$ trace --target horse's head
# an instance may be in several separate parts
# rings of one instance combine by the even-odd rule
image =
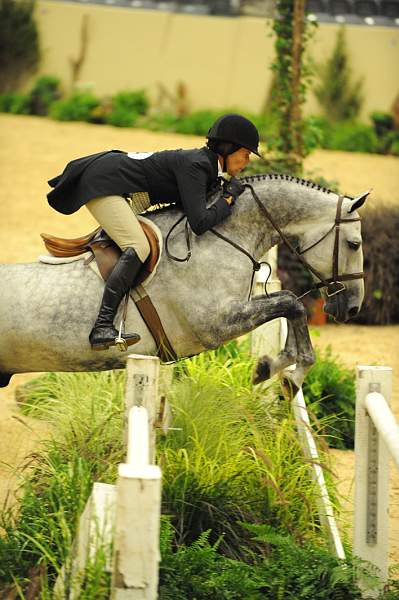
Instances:
[[[324,222],[323,227],[310,226],[304,233],[300,242],[300,251],[308,263],[330,284],[321,288],[321,294],[325,301],[324,311],[334,317],[337,322],[344,322],[358,314],[364,297],[363,266],[363,257],[360,218],[356,211],[363,205],[369,193],[369,191],[353,199],[343,198],[342,203],[335,215],[335,224]]]

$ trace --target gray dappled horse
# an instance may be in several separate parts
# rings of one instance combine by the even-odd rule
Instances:
[[[304,306],[291,291],[281,291],[248,299],[254,264],[247,255],[211,232],[198,237],[191,233],[192,255],[188,262],[174,262],[163,253],[156,275],[146,288],[157,309],[166,332],[178,357],[187,357],[218,346],[278,317],[286,317],[288,321],[288,335],[284,350],[273,360],[266,356],[259,359],[253,381],[259,382],[295,363],[297,367],[287,375],[296,386],[300,386],[307,370],[315,360],[308,331]],[[6,387],[13,373],[52,371],[96,371],[124,367],[129,352],[156,356],[156,345],[133,302],[129,302],[126,324],[127,330],[141,334],[141,342],[122,353],[116,347],[100,352],[92,352],[88,336],[98,311],[102,295],[103,281],[82,259],[68,264],[49,265],[41,263],[0,265],[0,386]],[[280,241],[280,237],[262,207],[266,207],[281,233],[294,239],[317,275],[327,285],[320,291],[326,301],[325,311],[341,323],[356,315],[362,303],[364,292],[360,223],[356,211],[365,201],[367,194],[355,198],[343,197],[340,219],[336,220],[339,195],[310,182],[284,175],[262,175],[240,179],[253,187],[241,195],[229,218],[215,228],[218,233],[233,241],[259,261],[271,247]],[[181,215],[177,207],[145,215],[155,222],[165,236]],[[183,222],[172,233],[169,243],[172,254],[182,257],[187,253]],[[333,254],[337,260],[333,268]]]

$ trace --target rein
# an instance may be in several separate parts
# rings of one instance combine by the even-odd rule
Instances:
[[[347,288],[343,282],[358,279],[364,278],[364,272],[348,274],[338,274],[340,227],[341,223],[355,222],[360,221],[359,217],[345,219],[341,218],[342,206],[344,196],[339,194],[335,219],[331,228],[317,241],[303,251],[297,251],[282,231],[256,193],[254,187],[247,183],[243,186],[249,189],[258,207],[280,236],[283,242],[294,256],[320,281],[299,297],[301,299],[312,291],[323,287],[327,288],[326,296],[331,297],[344,291]],[[172,260],[179,262],[188,262],[192,254],[191,243],[187,218],[183,215],[170,229],[165,239],[165,248],[167,256]],[[324,279],[323,275],[305,260],[302,255],[322,242],[335,228],[335,234],[334,247],[332,261],[332,277]],[[185,226],[185,234],[187,249],[187,255],[182,258],[172,255],[168,245],[170,236],[172,232],[184,219],[186,219]],[[265,261],[259,262],[244,248],[235,242],[213,229],[209,231],[248,257],[252,263],[253,269],[249,294],[249,298],[251,293],[255,272],[260,270],[262,264],[268,265],[270,271],[265,286],[265,291],[267,295],[266,286],[271,273],[271,266]]]
[[[168,258],[177,262],[187,262],[190,260],[192,253],[188,222],[187,218],[183,214],[171,228],[165,238],[165,250]],[[185,224],[185,236],[187,249],[187,253],[185,257],[177,257],[172,254],[169,249],[169,238],[174,229],[184,220],[182,219],[186,219]],[[265,284],[265,291],[266,289],[266,285],[271,273],[271,266],[265,261],[259,262],[244,248],[235,242],[213,229],[209,229],[210,232],[232,246],[237,250],[244,254],[251,260],[253,269],[252,274],[248,297],[249,300],[251,294],[255,273],[260,270],[262,264],[269,266],[269,274]]]

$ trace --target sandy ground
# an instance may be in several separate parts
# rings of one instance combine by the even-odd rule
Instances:
[[[201,138],[171,134],[163,134],[131,129],[119,129],[107,126],[96,126],[83,123],[60,123],[36,117],[25,117],[0,114],[0,262],[27,262],[35,260],[44,251],[39,233],[44,232],[67,237],[77,237],[86,233],[96,226],[88,212],[83,209],[74,215],[66,217],[55,212],[47,204],[45,196],[48,190],[47,180],[62,171],[66,163],[73,158],[107,149],[117,148],[132,151],[148,151],[168,148],[191,147],[202,144]],[[307,159],[306,165],[309,170],[339,182],[343,192],[354,195],[371,188],[375,191],[368,202],[399,202],[399,158],[340,152],[317,151]],[[392,405],[399,419],[399,327],[367,327],[348,325],[341,326],[329,325],[318,329],[320,335],[314,338],[315,346],[326,347],[329,343],[344,363],[353,368],[357,364],[373,364],[388,365],[393,368],[394,379]],[[28,380],[33,375],[23,374],[14,377],[9,387],[0,391],[0,507],[10,489],[14,489],[19,466],[46,432],[46,425],[20,416],[13,396],[16,385]],[[352,452],[336,452],[333,456],[342,492],[347,499],[346,507],[351,511],[351,503],[354,457]],[[391,561],[399,561],[399,479],[396,473],[392,480],[390,517],[391,529]]]

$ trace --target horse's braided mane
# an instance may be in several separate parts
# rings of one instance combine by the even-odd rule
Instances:
[[[326,193],[336,193],[331,190],[312,181],[297,177],[292,175],[275,173],[266,173],[260,174],[252,175],[240,178],[240,180],[249,183],[258,181],[271,180],[281,180],[293,182],[303,186],[309,187],[315,189],[322,191]]]
[[[281,180],[293,182],[303,186],[322,191],[329,194],[335,192],[316,183],[309,180],[286,174],[270,173],[260,174],[252,175],[240,178],[240,181],[247,183],[257,182],[267,180]],[[149,215],[167,212],[172,208],[178,208],[174,202],[170,204],[162,205],[154,205],[141,213]]]

